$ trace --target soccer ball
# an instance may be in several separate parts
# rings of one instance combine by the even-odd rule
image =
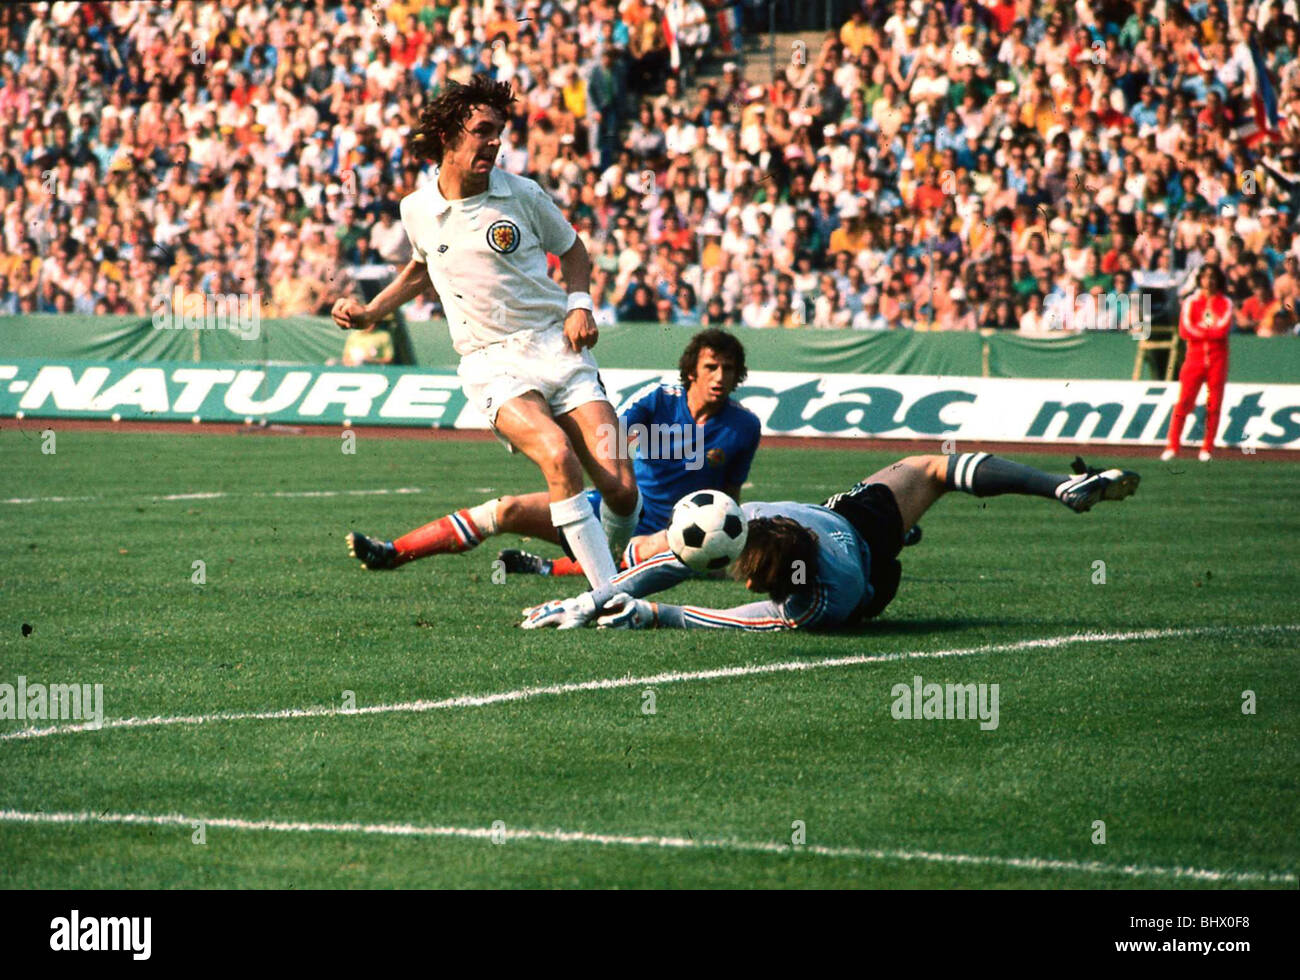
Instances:
[[[693,493],[679,500],[673,510],[667,532],[669,547],[676,557],[693,570],[700,572],[713,571],[724,568],[742,552],[747,538],[747,524],[740,507],[731,497],[721,491],[706,490]]]

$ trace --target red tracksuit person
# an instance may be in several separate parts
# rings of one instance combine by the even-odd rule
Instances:
[[[1198,289],[1182,306],[1179,331],[1187,346],[1186,357],[1180,372],[1180,396],[1169,427],[1167,448],[1161,458],[1165,460],[1172,459],[1179,451],[1186,417],[1193,409],[1202,384],[1207,386],[1207,396],[1203,444],[1198,458],[1202,461],[1209,460],[1218,428],[1228,368],[1228,337],[1233,319],[1233,304],[1224,291],[1225,282],[1222,271],[1216,266],[1205,266],[1198,274]]]

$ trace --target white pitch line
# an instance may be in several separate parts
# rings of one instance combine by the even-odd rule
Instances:
[[[424,493],[425,489],[420,487],[389,488],[356,490],[287,491],[258,491],[246,493],[220,491],[216,492],[194,492],[147,496],[139,498],[156,501],[171,502],[247,497],[292,499],[297,498],[324,498],[348,496],[403,495]],[[98,501],[111,498],[91,496],[53,496],[49,497],[11,498],[0,499],[0,504],[29,504]],[[112,498],[116,502],[119,498]]]
[[[339,823],[203,817],[174,814],[163,815],[78,812],[30,812],[0,809],[0,822],[55,825],[106,824],[137,826],[174,826],[189,829],[200,823],[206,828],[297,833],[334,833],[426,838],[456,838],[480,840],[510,840],[687,850],[719,850],[746,853],[795,855],[803,853],[830,858],[1012,868],[1017,870],[1050,871],[1232,883],[1296,883],[1295,872],[1230,871],[1176,866],[1110,865],[1099,862],[935,852],[920,850],[883,849],[817,845],[792,845],[776,842],[707,838],[607,834],[576,831],[416,825],[408,824]]]
[[[11,498],[0,499],[0,504],[24,504],[54,502],[81,502],[100,499],[92,496],[55,496],[53,497]]]
[[[278,498],[308,498],[346,496],[361,496],[384,495],[418,494],[424,492],[422,487],[402,487],[391,489],[355,490],[337,491],[280,491],[269,493],[255,493],[251,496],[266,496]]]
[[[1175,628],[1109,633],[1083,633],[947,650],[860,655],[811,660],[744,665],[689,672],[671,672],[635,677],[609,678],[522,688],[494,693],[376,705],[344,709],[331,706],[315,706],[256,712],[231,712],[178,716],[133,717],[107,720],[97,726],[92,722],[20,729],[0,734],[0,742],[41,738],[56,735],[124,728],[129,729],[178,725],[199,725],[215,722],[427,712],[455,708],[470,708],[580,692],[660,685],[920,659],[941,659],[985,654],[1056,648],[1081,643],[1118,643],[1158,639],[1256,632],[1300,632],[1300,624],[1275,625]]]

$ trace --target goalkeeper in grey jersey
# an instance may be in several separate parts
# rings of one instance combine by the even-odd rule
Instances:
[[[1019,494],[1054,498],[1076,512],[1086,512],[1102,500],[1122,500],[1137,491],[1140,475],[1124,469],[1093,470],[1076,458],[1073,475],[1054,475],[987,453],[908,456],[819,505],[795,502],[747,503],[742,508],[748,521],[747,545],[729,569],[730,575],[768,598],[723,610],[647,601],[643,599],[696,575],[667,549],[666,532],[660,532],[638,553],[652,555],[612,579],[616,594],[599,614],[598,625],[611,628],[730,628],[759,631],[856,627],[879,615],[896,594],[902,573],[898,557],[907,532],[944,493],[954,490],[980,496]],[[526,623],[535,626],[571,626],[590,604],[567,598],[525,610]]]

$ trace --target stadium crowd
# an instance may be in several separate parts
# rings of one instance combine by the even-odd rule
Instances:
[[[259,292],[262,316],[321,314],[371,266],[403,263],[410,255],[396,205],[433,175],[403,142],[426,99],[477,71],[512,81],[519,96],[497,164],[540,181],[557,200],[593,255],[596,320],[769,327],[1053,330],[1126,327],[1100,314],[1060,315],[1147,290],[1188,291],[1202,263],[1223,268],[1240,330],[1268,336],[1296,332],[1300,299],[1300,16],[1296,0],[1037,2],[1033,0],[865,0],[812,50],[798,41],[777,52],[772,84],[747,83],[737,62],[766,78],[766,4],[697,0],[397,0],[370,5],[309,0],[279,3],[44,2],[0,9],[0,312],[149,315],[160,296]],[[421,300],[406,307],[410,319],[435,317],[437,306]]]

